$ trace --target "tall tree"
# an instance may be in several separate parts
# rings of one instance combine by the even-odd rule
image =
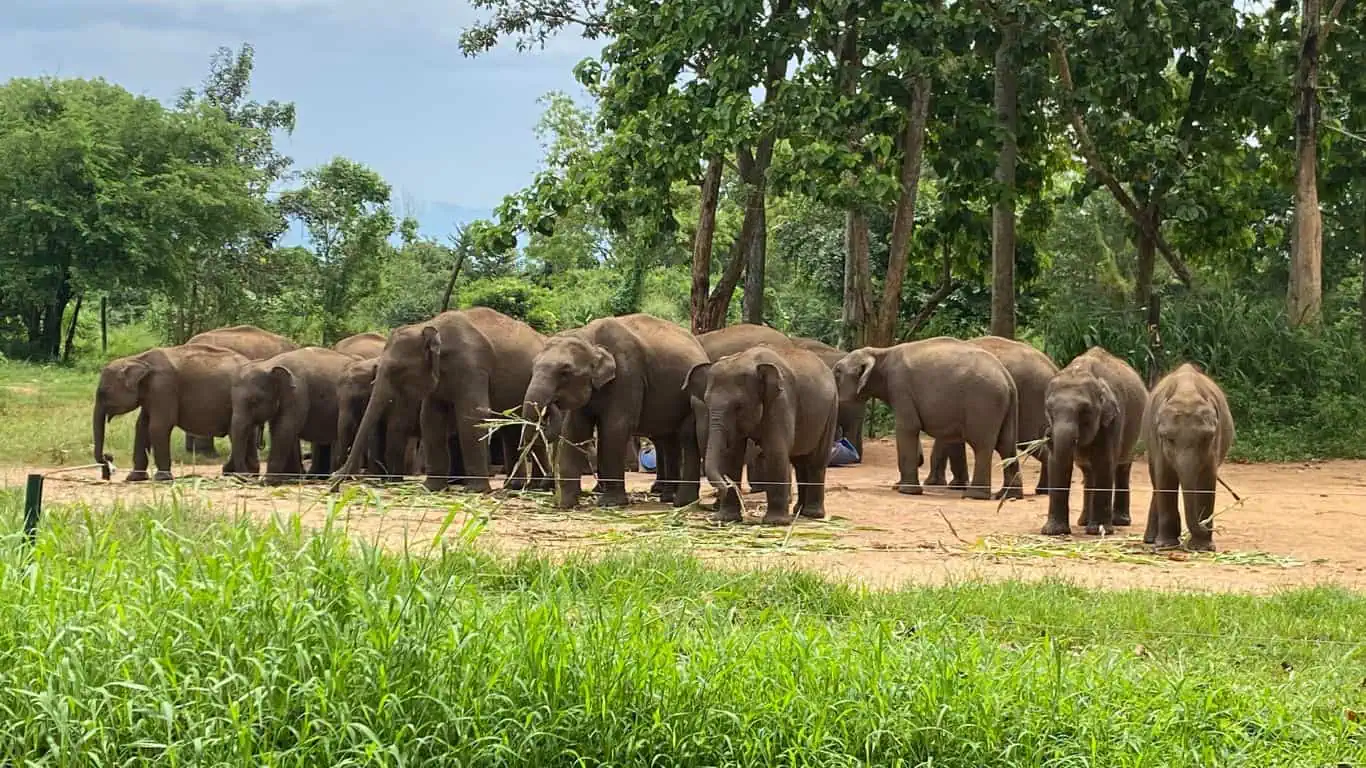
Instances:
[[[347,334],[346,322],[350,308],[378,277],[378,269],[389,247],[385,240],[395,231],[395,220],[389,208],[391,188],[376,172],[357,162],[337,156],[327,164],[303,172],[303,187],[280,194],[280,207],[289,215],[301,221],[307,232],[319,277],[314,309],[319,314],[322,331],[321,344],[328,346]]]
[[[991,334],[1014,339],[1016,330],[1015,301],[1016,213],[1015,201],[1018,154],[1018,66],[1020,25],[1017,18],[1007,18],[1002,26],[994,58],[994,99],[1000,146],[995,179],[999,187],[992,206],[992,295]]]

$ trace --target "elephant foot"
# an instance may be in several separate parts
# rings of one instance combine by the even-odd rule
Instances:
[[[444,490],[448,487],[449,483],[448,479],[443,477],[429,476],[423,480],[423,485],[426,490],[433,492],[439,492]]]
[[[712,522],[724,523],[743,522],[743,517],[739,509],[734,507],[721,507],[714,511],[709,517]]]
[[[683,507],[691,505],[699,501],[700,495],[699,496],[700,487],[684,482],[683,487],[677,488],[672,504],[676,507]]]
[[[786,525],[790,525],[794,520],[794,516],[790,514],[786,514],[781,512],[767,512],[762,519],[762,525],[771,525],[775,526]]]
[[[648,492],[651,495],[662,495],[667,492],[667,485],[664,481],[656,480],[651,485]]]
[[[932,474],[924,480],[924,485],[932,487],[940,487],[946,485],[945,476]]]
[[[1211,539],[1192,539],[1188,542],[1187,547],[1190,551],[1211,552],[1215,552],[1218,550]]]
[[[272,474],[268,474],[262,479],[262,483],[267,486],[280,486],[288,484],[292,476]]]
[[[799,516],[812,519],[825,519],[827,514],[823,505],[803,505],[796,510]]]
[[[1070,525],[1065,521],[1057,521],[1049,519],[1042,528],[1041,534],[1047,536],[1052,536],[1069,535],[1071,531]]]
[[[677,489],[671,486],[659,491],[660,502],[672,504],[675,500],[677,495]]]
[[[1048,494],[1048,490],[1044,485],[1039,485],[1034,489],[1034,494],[1038,496],[1045,496]]]
[[[157,482],[171,482],[174,478],[172,474],[169,470],[157,470],[153,476],[153,480]]]
[[[1128,527],[1132,525],[1131,517],[1126,514],[1124,515],[1116,515],[1113,521],[1113,525],[1117,527]]]
[[[487,478],[480,479],[474,478],[466,481],[462,490],[468,493],[486,494],[492,492],[492,486]]]
[[[1114,535],[1116,532],[1113,524],[1111,525],[1091,524],[1086,526],[1085,530],[1088,535]]]
[[[1167,538],[1155,537],[1150,541],[1145,538],[1145,543],[1150,543],[1154,545],[1155,549],[1160,550],[1180,549],[1180,541],[1176,538]]]
[[[527,489],[529,485],[529,481],[523,477],[508,477],[503,484],[503,489],[509,491],[522,491]]]
[[[950,480],[948,486],[949,490],[956,490],[960,491],[965,490],[970,486],[969,481],[954,477]]]
[[[1014,500],[1023,499],[1025,495],[1021,487],[1015,486],[1013,487],[1003,488],[995,493],[991,498],[995,500],[1008,499]]]
[[[141,482],[149,480],[149,476],[146,470],[131,470],[125,477],[125,482]]]
[[[615,489],[602,492],[598,495],[597,502],[597,506],[602,507],[624,507],[629,505],[629,499],[624,489],[619,490]]]
[[[970,487],[963,492],[962,498],[973,500],[991,500],[993,495],[989,488],[981,487]]]
[[[902,481],[893,486],[893,489],[902,494],[907,495],[923,495],[924,491],[923,487],[918,484],[914,484]]]

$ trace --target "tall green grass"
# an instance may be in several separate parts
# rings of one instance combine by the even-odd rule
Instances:
[[[640,552],[556,565],[542,558],[497,559],[464,542],[418,557],[384,553],[349,540],[338,526],[314,536],[289,520],[263,529],[173,504],[135,509],[71,507],[51,509],[31,557],[15,534],[0,540],[0,764],[53,766],[131,764],[406,765],[911,766],[1309,766],[1357,764],[1366,757],[1366,731],[1345,712],[1366,707],[1360,642],[1366,641],[1366,598],[1330,589],[1297,591],[1270,598],[1103,593],[1061,585],[977,584],[873,593],[794,573],[709,570],[680,552]],[[19,500],[12,492],[0,500],[2,530],[17,529]]]
[[[1170,299],[1163,305],[1159,370],[1167,371],[1188,360],[1200,364],[1225,390],[1236,422],[1237,434],[1232,456],[1259,462],[1317,458],[1366,458],[1366,345],[1355,322],[1332,323],[1317,331],[1289,328],[1280,302],[1229,292],[1217,295],[1193,294]],[[1140,314],[1118,306],[1078,302],[1060,307],[1044,324],[1045,350],[1061,365],[1096,344],[1128,360],[1142,375],[1147,375],[1149,360],[1147,334]]]

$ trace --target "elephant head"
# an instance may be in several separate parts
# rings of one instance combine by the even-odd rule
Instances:
[[[572,411],[586,406],[595,392],[608,385],[616,376],[616,362],[612,353],[605,348],[580,337],[567,335],[552,337],[533,361],[532,376],[524,398],[523,420],[535,422],[542,411],[554,421],[558,420],[556,411]]]
[[[262,362],[245,365],[238,372],[231,389],[232,410],[230,436],[232,450],[228,466],[239,472],[248,471],[248,447],[255,444],[258,426],[269,422],[276,418],[283,399],[295,390],[297,383],[295,375],[283,365]]]
[[[783,390],[781,373],[774,363],[754,359],[751,355],[728,355],[712,363],[699,363],[689,370],[683,385],[705,416],[704,471],[709,483],[719,491],[727,485],[724,468],[742,462],[749,439],[756,435],[766,411]],[[699,426],[699,441],[702,432]]]
[[[380,356],[368,402],[352,445],[367,445],[375,434],[386,411],[397,401],[413,404],[419,403],[434,391],[440,382],[443,339],[439,328],[429,322],[407,325],[394,330]],[[352,450],[339,474],[354,475],[358,472],[364,454],[364,450]]]
[[[1200,487],[1199,474],[1210,469],[1210,464],[1216,462],[1220,454],[1211,445],[1218,435],[1220,424],[1219,412],[1210,400],[1193,391],[1184,391],[1176,394],[1161,404],[1153,418],[1154,433],[1160,443],[1160,449],[1177,472],[1183,486],[1195,488]],[[1150,451],[1158,450],[1159,446],[1149,446]]]
[[[1045,412],[1050,440],[1050,460],[1057,467],[1072,467],[1077,448],[1091,446],[1103,428],[1118,439],[1119,429],[1111,429],[1120,415],[1118,399],[1109,385],[1090,371],[1068,368],[1056,375],[1046,387]]]
[[[878,349],[871,347],[864,347],[849,353],[835,363],[832,371],[836,380],[840,402],[844,403],[865,401],[871,397],[883,397],[884,384],[879,364],[881,360]]]
[[[113,417],[131,412],[140,406],[143,386],[153,369],[152,363],[141,354],[112,361],[102,368],[96,393],[92,420],[93,436],[93,452],[95,463],[105,467],[112,459],[112,455],[105,453],[104,448],[106,425]]]

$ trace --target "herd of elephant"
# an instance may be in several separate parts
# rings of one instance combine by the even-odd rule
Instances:
[[[714,519],[741,520],[740,478],[767,494],[766,524],[825,517],[824,479],[834,441],[845,438],[861,457],[866,401],[877,397],[894,412],[900,493],[920,495],[921,432],[934,438],[927,484],[959,489],[970,499],[1022,498],[1017,446],[1031,444],[1042,467],[1036,493],[1050,496],[1044,535],[1069,534],[1069,490],[1074,465],[1082,470],[1085,490],[1080,523],[1092,535],[1129,525],[1129,478],[1136,442],[1143,435],[1154,489],[1145,540],[1159,546],[1177,546],[1182,532],[1176,497],[1183,494],[1190,548],[1211,550],[1214,484],[1235,433],[1227,402],[1218,385],[1192,364],[1181,365],[1149,390],[1132,366],[1096,346],[1061,368],[1029,344],[992,336],[968,340],[942,337],[844,352],[816,340],[790,337],[768,326],[741,324],[698,335],[644,313],[605,318],[550,336],[490,308],[445,311],[427,321],[350,337],[329,348],[300,345],[249,324],[207,331],[183,343],[113,360],[101,371],[93,415],[95,461],[108,468],[104,425],[115,416],[139,409],[129,481],[148,480],[148,451],[156,462],[155,480],[171,480],[171,431],[182,428],[189,448],[212,453],[214,436],[228,436],[232,444],[224,475],[257,477],[265,425],[271,434],[264,481],[273,484],[301,478],[423,475],[429,491],[462,484],[468,491],[488,491],[491,466],[501,463],[509,490],[554,490],[561,508],[579,502],[582,474],[595,473],[598,506],[626,506],[625,474],[643,436],[655,445],[658,469],[650,493],[678,507],[697,502],[702,476],[719,492]],[[992,494],[993,453],[1003,458],[1003,487]],[[489,419],[511,411],[521,415],[490,431]],[[972,446],[975,461],[969,477],[965,446]],[[798,494],[793,507],[790,496],[794,473]]]

